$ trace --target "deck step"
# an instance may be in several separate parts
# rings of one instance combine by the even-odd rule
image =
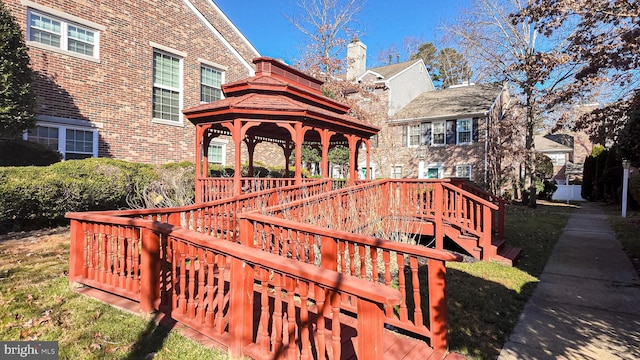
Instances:
[[[497,255],[493,260],[498,261],[496,262],[502,263],[509,266],[513,266],[515,263],[523,248],[510,246],[508,245],[503,245],[500,249]]]

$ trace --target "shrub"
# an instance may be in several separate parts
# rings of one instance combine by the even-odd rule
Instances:
[[[148,183],[136,183],[134,189],[127,198],[127,204],[132,208],[151,208],[176,207],[188,205],[193,203],[195,199],[195,168],[193,163],[189,162],[181,162],[179,163],[170,163],[162,165],[157,171],[158,178]]]
[[[62,160],[59,152],[52,150],[41,144],[36,143],[19,139],[11,140],[0,139],[0,166],[45,166],[53,164]]]
[[[94,158],[81,160],[72,160],[61,162],[45,167],[10,167],[0,168],[0,230],[16,230],[21,228],[55,224],[63,221],[66,212],[102,210],[123,208],[127,206],[126,198],[136,187],[150,182],[158,177],[152,165],[131,163],[112,159]]]

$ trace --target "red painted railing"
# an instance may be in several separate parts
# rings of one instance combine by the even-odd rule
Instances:
[[[313,266],[231,242],[216,239],[163,223],[91,213],[72,213],[67,216],[72,219],[70,279],[140,301],[141,310],[148,312],[157,309],[170,313],[173,318],[228,346],[232,356],[238,357],[255,350],[278,357],[286,353],[288,358],[340,358],[342,322],[342,298],[351,298],[356,307],[348,309],[357,312],[358,344],[357,353],[360,358],[382,359],[384,320],[383,309],[400,303],[401,293],[389,287]],[[120,246],[111,246],[113,237],[118,238],[122,231],[134,233],[131,255],[118,257]],[[254,300],[260,310],[258,323],[254,324]],[[260,329],[254,338],[254,328]],[[109,272],[110,267],[118,270]]]
[[[445,289],[446,261],[457,261],[460,257],[437,250],[389,240],[375,235],[399,230],[393,226],[402,218],[415,227],[426,219],[432,222],[436,238],[443,238],[445,221],[480,237],[482,246],[490,244],[491,221],[486,220],[496,206],[443,180],[385,180],[369,181],[334,191],[329,180],[316,180],[305,185],[272,189],[180,208],[133,210],[70,214],[72,232],[70,279],[138,301],[144,312],[159,308],[181,322],[229,346],[233,353],[264,352],[278,357],[285,353],[317,357],[323,347],[331,358],[340,352],[334,338],[340,310],[355,312],[358,318],[372,318],[371,322],[359,324],[366,339],[381,339],[383,323],[427,337],[436,352],[445,353],[447,348],[447,330]],[[311,333],[288,316],[293,296],[300,314],[304,313],[315,329],[332,324],[326,331]],[[262,302],[256,336],[247,328],[253,321],[253,308],[240,300],[252,298],[254,290]],[[359,353],[379,357],[381,352],[374,354],[362,347]],[[281,297],[278,301],[265,301],[266,297]],[[423,302],[425,291],[429,301]]]
[[[452,179],[451,183],[461,188],[466,191],[492,203],[499,207],[492,217],[492,224],[497,240],[504,240],[504,226],[505,206],[508,201],[499,196],[490,193],[480,188],[473,183],[466,179]]]
[[[171,224],[204,234],[233,241],[237,241],[238,233],[237,214],[256,210],[260,211],[267,207],[303,199],[324,193],[331,187],[331,180],[316,180],[308,181],[302,184],[270,189],[265,191],[248,193],[238,196],[234,196],[209,202],[174,208],[143,209],[110,211],[99,212],[99,214],[142,219]]]
[[[196,192],[196,203],[204,203],[232,197],[234,196],[234,178],[196,178],[195,182]],[[296,179],[292,178],[249,178],[243,177],[240,181],[241,193],[246,193],[257,192],[276,189],[298,185]],[[318,179],[303,178],[301,182],[303,184],[317,182]]]
[[[446,261],[461,261],[460,256],[424,247],[400,243],[302,223],[254,213],[240,214],[241,226],[245,229],[242,233],[242,243],[268,252],[326,269],[334,270],[343,274],[390,286],[395,285],[403,296],[398,308],[387,306],[385,310],[385,323],[430,338],[431,346],[437,351],[445,351],[447,347],[446,337],[447,331],[445,289]],[[354,311],[353,300],[347,297],[341,299],[344,308]],[[428,304],[422,304],[422,296],[426,291],[430,294]]]

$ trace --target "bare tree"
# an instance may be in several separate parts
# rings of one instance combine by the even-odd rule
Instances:
[[[342,54],[351,39],[358,36],[358,32],[351,27],[366,2],[361,0],[298,0],[297,4],[301,11],[301,14],[288,16],[290,21],[307,39],[306,47],[303,52],[302,58],[298,60],[297,66],[309,73],[326,81],[331,81],[346,69],[346,57]]]
[[[569,58],[562,55],[567,45],[562,35],[566,34],[559,31],[555,38],[540,35],[537,29],[537,23],[525,16],[515,23],[512,16],[522,10],[528,1],[522,0],[476,0],[471,8],[464,11],[454,24],[443,27],[452,36],[459,48],[465,49],[469,55],[475,57],[474,65],[479,66],[478,72],[490,74],[489,80],[506,81],[515,88],[516,96],[524,110],[525,148],[524,164],[526,181],[529,187],[530,199],[529,206],[535,207],[535,161],[534,136],[535,130],[541,123],[544,113],[550,110],[549,105],[553,103],[552,98],[574,73],[576,68]]]

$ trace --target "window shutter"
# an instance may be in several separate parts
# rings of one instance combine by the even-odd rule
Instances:
[[[421,144],[426,145],[430,145],[431,143],[431,123],[429,122],[423,122],[425,123],[421,123]]]
[[[478,119],[479,118],[473,118],[472,123],[472,140],[474,143],[479,141]]]
[[[456,140],[457,120],[447,120],[446,123],[446,144],[456,144]]]
[[[408,131],[409,125],[407,125],[402,127],[402,145],[405,147],[409,146],[408,145]]]

